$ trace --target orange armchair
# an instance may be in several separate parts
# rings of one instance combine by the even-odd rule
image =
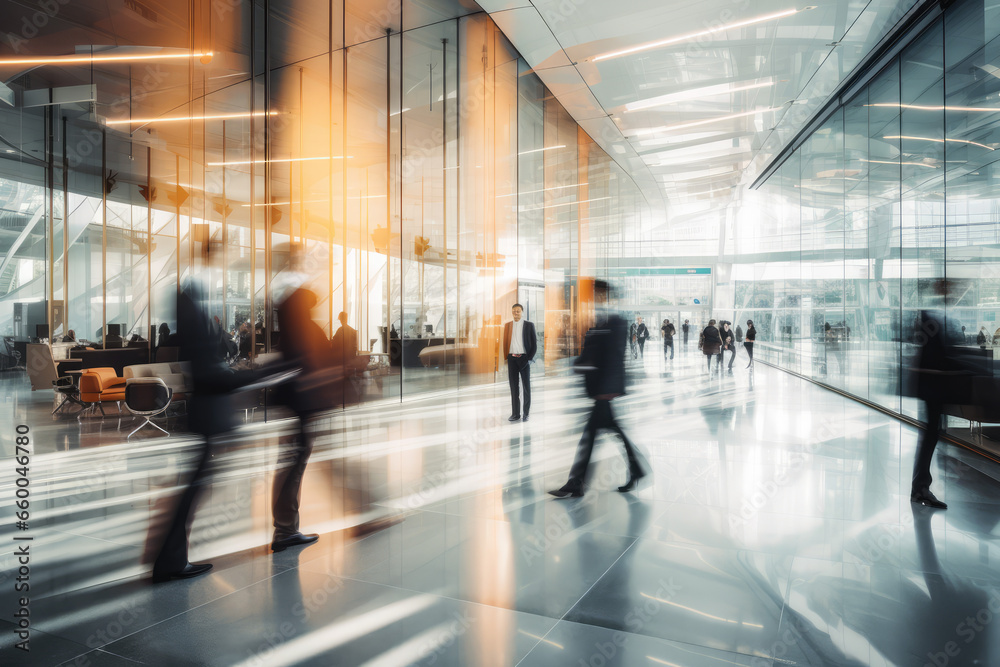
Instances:
[[[80,401],[99,407],[104,415],[102,403],[112,401],[118,403],[120,408],[120,401],[124,400],[125,395],[126,379],[117,376],[115,369],[110,367],[87,369],[80,377]]]

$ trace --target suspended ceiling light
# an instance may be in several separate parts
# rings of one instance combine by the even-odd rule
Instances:
[[[625,135],[639,136],[650,134],[654,134],[699,126],[732,119],[754,115],[760,113],[765,113],[777,111],[784,107],[770,107],[772,108],[759,109],[723,116],[669,126],[662,126],[651,128],[644,128],[633,130],[623,130]]]
[[[611,59],[676,43],[682,42],[717,33],[758,23],[776,20],[803,11],[816,8],[814,7],[806,7],[801,10],[791,9],[716,27],[676,37],[670,38],[600,55],[590,59],[594,62]]]
[[[267,159],[237,161],[215,162],[209,162],[206,166],[227,166],[255,164],[299,162],[306,161],[330,160],[353,159],[353,156],[326,156],[324,157],[283,158],[266,160]]]
[[[175,117],[166,117],[139,119],[130,119],[112,120],[106,121],[106,125],[147,124],[154,123],[173,122],[206,120],[224,120],[238,118],[258,117],[268,115],[272,116],[279,115],[277,111],[266,112],[260,111],[258,112],[244,112],[238,113]]]
[[[995,149],[987,145],[967,140],[955,139],[951,138],[943,139],[927,137],[900,135],[889,135],[882,137],[885,139],[901,139],[933,142],[938,143],[952,142],[955,143],[962,143],[977,146],[992,151]]]
[[[693,99],[697,99],[771,86],[774,82],[765,82],[733,87],[729,84],[721,84],[672,93],[641,101],[626,104],[625,111],[631,112]]]
[[[102,63],[124,62],[129,63],[141,61],[199,58],[203,63],[209,62],[213,56],[213,52],[183,53],[175,53],[115,55],[75,55],[42,57],[14,58],[0,59],[0,66],[9,65],[72,65]]]

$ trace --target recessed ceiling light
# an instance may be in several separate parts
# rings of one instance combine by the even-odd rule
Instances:
[[[108,126],[129,124],[134,125],[140,125],[153,123],[172,122],[207,120],[222,120],[270,115],[278,115],[277,111],[264,112],[263,110],[256,112],[240,112],[236,113],[192,116],[150,118],[140,119],[131,119],[109,120],[105,122]]]
[[[780,110],[785,107],[770,107],[772,108],[759,109],[723,116],[669,126],[663,126],[651,128],[643,128],[635,130],[625,130],[623,134],[634,136],[639,136],[649,134],[654,134],[704,125],[712,123],[754,115],[760,113],[766,113]]]
[[[700,37],[754,24],[775,20],[791,15],[804,10],[790,9],[783,11],[711,28],[693,33],[654,42],[600,55],[590,59],[594,62],[597,62],[618,57],[694,39]]]
[[[0,66],[7,65],[70,65],[119,62],[128,63],[143,61],[198,58],[204,62],[206,58],[210,60],[213,55],[213,52],[178,53],[141,54],[121,55],[73,55],[29,58],[16,58],[0,59]]]
[[[748,90],[774,85],[770,80],[765,82],[756,83],[740,86],[734,86],[728,83],[692,89],[664,95],[646,100],[626,104],[626,112],[631,112],[683,101],[733,93]]]

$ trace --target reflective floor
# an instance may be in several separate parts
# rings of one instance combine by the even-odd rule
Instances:
[[[735,374],[710,378],[696,349],[667,363],[648,349],[645,362],[633,364],[630,395],[614,402],[620,421],[653,466],[652,482],[635,494],[618,494],[626,470],[617,443],[607,434],[598,441],[588,493],[581,500],[555,500],[544,492],[563,484],[590,404],[575,378],[536,378],[531,422],[511,424],[506,384],[335,414],[315,424],[318,440],[303,487],[302,529],[322,534],[316,545],[270,554],[270,478],[280,443],[294,431],[291,421],[249,423],[214,448],[214,476],[192,526],[192,559],[214,562],[214,571],[198,579],[151,586],[144,554],[151,519],[191,464],[192,439],[146,430],[127,444],[128,420],[49,418],[46,397],[12,374],[0,379],[4,469],[0,470],[0,620],[0,665],[378,665],[667,666],[1000,665],[1000,486],[998,465],[943,443],[933,465],[934,490],[951,508],[942,513],[911,506],[907,494],[917,432],[884,415],[763,364],[751,375],[737,358]],[[31,653],[13,649],[15,610],[13,428],[27,422],[37,442],[31,473],[31,543]]]

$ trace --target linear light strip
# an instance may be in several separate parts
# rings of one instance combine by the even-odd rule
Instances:
[[[566,145],[559,145],[557,146],[552,146],[520,152],[519,151],[518,156],[555,149],[566,148]]]
[[[129,62],[155,60],[200,58],[205,57],[211,58],[214,54],[210,51],[206,52],[175,54],[126,55],[114,56],[88,55],[84,56],[55,56],[40,58],[20,58],[0,59],[0,66],[7,65],[68,65],[113,62]]]
[[[955,139],[951,138],[943,139],[924,137],[901,135],[888,135],[883,137],[885,139],[902,139],[934,142],[939,143],[951,142],[958,143],[963,143],[977,146],[991,151],[996,150],[989,146],[979,143],[967,140]]]
[[[269,115],[271,116],[278,115],[277,111],[264,112],[263,110],[258,112],[246,112],[197,116],[173,117],[167,117],[140,119],[132,119],[112,120],[106,121],[106,125],[147,124],[152,123],[190,121],[203,120],[222,120],[238,118],[245,118]]]
[[[860,161],[871,163],[884,164],[895,165],[899,165],[920,166],[928,168],[936,169],[937,167],[932,165],[928,165],[920,162],[910,162],[888,161],[876,160],[860,159]]]
[[[589,183],[582,183],[580,184],[576,184],[560,186],[557,186],[530,191],[519,192],[501,195],[498,195],[497,198],[538,193],[548,191],[555,190],[578,187],[589,185]]]
[[[956,111],[987,112],[1000,112],[1000,108],[974,107],[948,106],[949,105],[939,106],[915,105],[892,103],[875,103],[864,105],[870,107],[893,108],[901,108],[930,111],[943,111],[941,110]]]
[[[545,209],[567,206],[610,199],[612,198],[609,196],[607,197],[603,197],[583,200],[542,206],[531,207],[521,210],[527,211]]]
[[[250,206],[260,207],[279,206],[310,203],[325,203],[331,201],[331,199],[339,199],[339,197],[330,197],[332,198],[317,200],[306,200],[299,202],[294,202],[290,201],[286,202],[278,202],[255,204],[242,204],[241,207],[252,207]],[[346,198],[349,200],[358,200],[380,198],[385,198],[387,195],[382,194],[378,195],[356,196]]]
[[[254,160],[218,162],[209,162],[206,166],[226,166],[254,164],[273,163],[282,163],[306,161],[327,160],[353,159],[353,156],[327,156],[323,157],[286,158],[276,159],[265,160],[267,159]]]
[[[795,9],[791,9],[766,15],[693,33],[633,47],[626,49],[600,55],[593,58],[593,62],[597,62],[668,45],[693,39],[700,37],[717,33],[758,23],[770,21],[793,15],[801,10]]]
[[[639,136],[671,131],[704,125],[727,120],[754,115],[760,113],[767,113],[780,110],[784,107],[772,107],[765,109],[760,109],[723,116],[717,117],[670,126],[663,126],[651,128],[644,128],[636,130],[625,130],[624,134],[632,136]]]
[[[638,102],[626,104],[625,112],[632,112],[678,102],[734,93],[754,89],[772,86],[773,82],[769,81],[730,88],[728,84],[723,84],[694,89],[665,95]]]

